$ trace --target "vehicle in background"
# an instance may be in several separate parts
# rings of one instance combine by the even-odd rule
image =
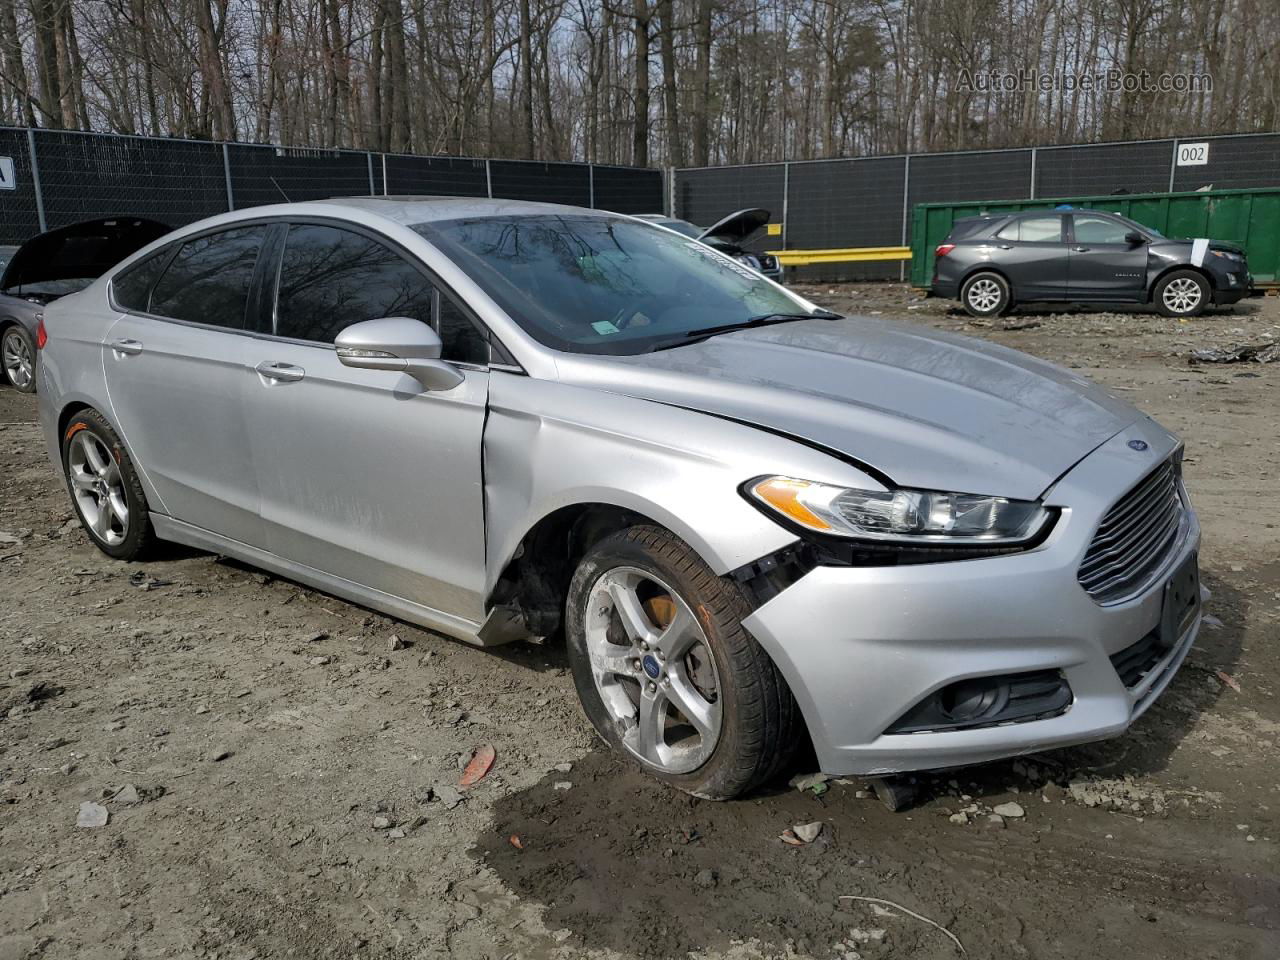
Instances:
[[[684,220],[660,214],[640,214],[638,218],[674,230],[708,245],[728,255],[776,282],[782,282],[783,271],[776,257],[770,254],[749,252],[743,245],[769,222],[770,211],[760,208],[749,208],[732,213],[708,228],[700,227]]]
[[[12,245],[0,245],[0,274],[2,274],[12,256],[20,247]]]
[[[170,230],[167,225],[143,218],[109,218],[82,222],[42,233],[16,248],[0,248],[11,251],[0,271],[0,362],[9,383],[21,392],[36,391],[38,321],[45,306],[60,297],[83,289],[108,269]]]
[[[1120,735],[1155,701],[1185,659],[1200,626],[1199,527],[1181,479],[1181,443],[1147,416],[1078,375],[1004,347],[914,326],[829,313],[717,251],[640,220],[595,210],[495,199],[354,198],[251,208],[192,224],[144,249],[80,293],[49,306],[39,372],[41,424],[48,451],[91,541],[112,558],[138,560],[160,538],[214,551],[480,646],[562,635],[583,711],[606,743],[667,783],[703,798],[730,798],[775,776],[805,737],[828,774],[875,774],[962,765]]]
[[[1021,302],[1152,303],[1167,317],[1195,317],[1211,304],[1224,305],[1236,302],[1251,293],[1252,280],[1243,248],[1219,241],[1172,239],[1120,215],[1092,209],[1080,208],[1031,211],[958,219],[944,242],[936,248],[931,295],[958,300],[970,315],[981,318],[1004,314]]]

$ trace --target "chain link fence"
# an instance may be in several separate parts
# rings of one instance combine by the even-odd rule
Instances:
[[[703,168],[684,168],[671,171],[670,202],[676,216],[704,226],[747,206],[768,208],[782,234],[756,236],[751,245],[756,249],[829,249],[910,245],[911,211],[917,203],[1067,198],[1075,196],[1280,186],[1280,133],[909,155]],[[817,280],[903,279],[906,266],[890,261],[788,268],[789,277]]]
[[[493,197],[564,203],[630,213],[662,211],[666,194],[661,170],[587,164],[400,155],[359,151],[285,147],[16,128],[0,128],[0,243],[19,243],[42,231],[93,218],[117,216],[145,216],[175,227],[219,213],[265,204],[368,195],[435,195]]]

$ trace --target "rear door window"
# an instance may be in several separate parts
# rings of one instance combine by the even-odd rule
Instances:
[[[1062,216],[1052,216],[1050,217],[1035,217],[1022,219],[1009,224],[997,234],[999,239],[1023,242],[1062,242]]]
[[[246,313],[257,257],[263,246],[269,226],[255,225],[200,236],[184,243],[157,283],[151,295],[149,312],[160,316],[239,330],[246,328]]]

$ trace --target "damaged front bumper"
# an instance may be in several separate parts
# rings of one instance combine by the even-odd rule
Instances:
[[[964,765],[1116,736],[1126,730],[1169,683],[1196,638],[1200,622],[1199,606],[1175,631],[1161,631],[1167,583],[1180,571],[1189,571],[1198,593],[1194,570],[1201,533],[1189,504],[1175,545],[1141,593],[1121,603],[1101,606],[1082,589],[1076,574],[1099,521],[1117,498],[1172,451],[1172,438],[1144,420],[1113,438],[1075,467],[1044,498],[1062,514],[1046,542],[1025,553],[956,562],[878,567],[818,566],[758,608],[744,623],[782,670],[804,714],[823,771],[834,774],[876,774]],[[983,694],[993,689],[989,723],[945,725],[928,708],[930,699]],[[1031,708],[1018,710],[995,701],[1026,692]],[[1127,442],[1141,439],[1150,445],[1146,456],[1136,456]]]

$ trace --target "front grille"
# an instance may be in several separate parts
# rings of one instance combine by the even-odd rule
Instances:
[[[1169,651],[1160,645],[1158,631],[1153,631],[1134,644],[1110,656],[1110,661],[1126,687],[1131,689],[1141,682]]]
[[[1164,564],[1176,544],[1184,512],[1178,489],[1177,467],[1172,459],[1163,463],[1126,494],[1110,509],[1101,522],[1078,570],[1078,582],[1100,604],[1115,603],[1128,597],[1144,588]]]

